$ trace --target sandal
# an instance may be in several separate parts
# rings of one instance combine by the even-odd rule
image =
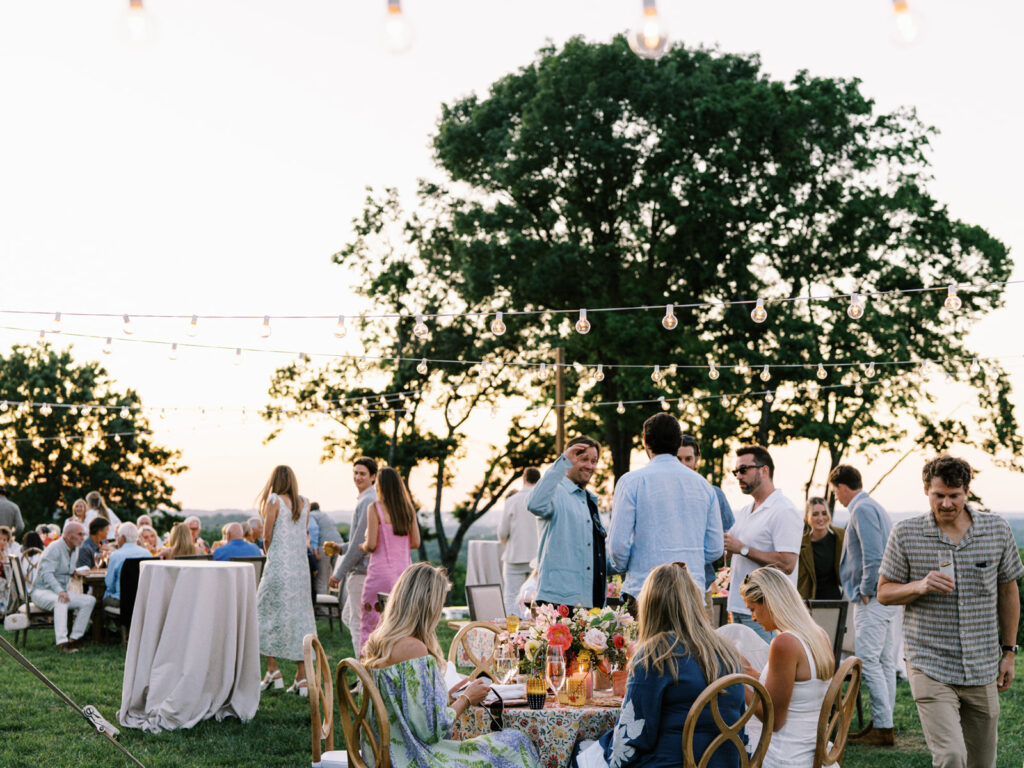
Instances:
[[[307,682],[304,678],[303,680],[295,680],[292,685],[287,690],[288,693],[295,693],[303,697],[308,697],[308,691]]]
[[[278,670],[272,674],[268,670],[260,685],[260,690],[265,691],[271,688],[279,689],[283,688],[283,682],[280,670]]]

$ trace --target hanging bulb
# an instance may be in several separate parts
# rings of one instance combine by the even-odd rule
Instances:
[[[347,328],[345,324],[345,319],[344,315],[339,315],[337,323],[334,332],[335,338],[341,339],[345,337],[347,333]]]
[[[130,414],[130,409],[126,406],[124,406],[120,409],[119,414],[120,418],[125,419],[129,418]]]
[[[240,366],[242,361],[242,352],[241,348],[236,348],[233,363],[236,366]]]
[[[863,386],[858,382],[854,388],[854,394],[859,397],[863,395],[864,391]]]
[[[896,40],[903,44],[910,45],[917,41],[920,35],[920,17],[911,11],[907,0],[893,0],[893,27],[892,32]]]
[[[729,406],[729,400],[727,396],[723,395],[720,399],[721,404],[724,408]]]
[[[62,326],[61,314],[58,310],[55,314],[51,323],[49,331],[52,334],[57,334],[61,332]]]
[[[366,355],[362,355],[357,359],[356,364],[357,370],[361,372],[368,370],[369,364],[367,360]]]
[[[144,47],[154,41],[156,34],[155,24],[151,14],[144,9],[143,0],[129,0],[128,8],[121,20],[121,36],[126,43],[132,46]]]
[[[822,380],[826,379],[828,374],[822,363],[819,363],[816,371],[816,375],[819,380]]]
[[[708,373],[709,379],[713,381],[717,381],[720,377],[720,373],[712,361],[709,365],[709,369]]]
[[[756,301],[755,307],[751,312],[751,318],[757,323],[762,323],[766,321],[768,314],[764,304],[764,299],[758,298]]]
[[[579,312],[579,317],[575,324],[575,328],[577,332],[584,335],[590,332],[591,328],[591,324],[587,318],[587,310],[583,307]]]
[[[857,320],[863,317],[865,310],[865,306],[860,295],[857,293],[853,293],[850,299],[850,303],[847,309],[847,314],[850,319]]]
[[[659,59],[669,50],[668,26],[658,12],[656,5],[656,0],[643,0],[643,12],[635,27],[628,33],[628,42],[632,51],[640,57],[650,59]]]
[[[132,323],[129,315],[125,314],[123,316],[122,330],[125,335],[132,335],[134,332],[134,327]]]
[[[599,363],[594,373],[593,378],[595,382],[602,382],[605,378],[605,374],[603,370],[603,364]]]
[[[262,322],[260,330],[260,337],[264,339],[269,338],[272,332],[269,315],[265,315]]]
[[[416,371],[421,375],[427,375],[428,369],[426,358],[424,358],[417,364]]]
[[[660,384],[662,380],[662,376],[659,365],[655,365],[650,377],[652,381],[656,384]]]
[[[193,337],[197,336],[198,332],[198,316],[194,314],[188,324],[187,331],[188,336]]]
[[[382,394],[379,399],[379,403],[381,408],[385,410],[389,409],[389,404],[385,396]]]
[[[666,411],[670,409],[670,406],[665,397],[663,395],[657,399],[662,409]]]
[[[412,27],[406,19],[401,7],[401,0],[387,0],[387,13],[382,30],[382,41],[385,48],[391,53],[396,55],[404,53],[410,49],[415,39],[415,35]]]
[[[44,346],[45,342],[46,331],[40,329],[36,342],[40,346]]]
[[[496,404],[491,406],[490,411],[490,416],[492,419],[497,417],[499,410],[497,405]]]
[[[872,360],[868,365],[866,369],[865,374],[869,379],[874,377],[876,371],[875,368],[875,364]]]
[[[416,337],[420,339],[426,338],[429,334],[429,330],[424,321],[424,317],[421,313],[416,316],[413,332]]]
[[[771,375],[768,364],[765,364],[759,376],[760,380],[763,382],[767,382],[771,379]]]
[[[958,311],[962,306],[962,301],[957,294],[957,284],[949,284],[947,291],[947,296],[943,304],[944,308],[951,311]]]
[[[490,325],[491,332],[497,336],[501,336],[506,332],[507,328],[503,320],[503,312],[497,311]]]
[[[72,416],[77,416],[78,414],[78,408],[74,406],[72,406],[69,410],[69,414]],[[4,408],[0,407],[0,410],[5,410]]]
[[[666,307],[666,311],[661,323],[666,330],[674,330],[678,325],[678,319],[674,312],[674,304],[668,304]]]
[[[107,337],[104,345],[102,349],[103,354],[108,355],[112,353],[112,337]]]
[[[625,413],[625,409],[624,405],[622,401],[619,401],[617,406],[616,411],[620,415]]]
[[[978,375],[981,371],[981,367],[978,358],[974,357],[971,362],[970,367],[970,375],[974,376]]]
[[[52,410],[48,404],[43,404],[39,410],[40,415],[45,416],[49,416],[52,412]]]
[[[774,397],[773,393],[770,391],[765,394],[764,398],[765,402],[770,403],[774,402]]]
[[[172,361],[177,360],[178,356],[178,347],[177,343],[171,343],[168,358]]]

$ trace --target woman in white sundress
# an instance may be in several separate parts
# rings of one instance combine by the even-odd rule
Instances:
[[[740,587],[740,593],[752,616],[767,631],[779,630],[768,648],[768,662],[759,674],[749,667],[745,671],[760,680],[770,694],[774,708],[774,730],[762,766],[766,768],[811,768],[815,754],[819,714],[835,668],[834,656],[827,634],[811,617],[796,588],[785,574],[773,567],[762,567],[749,574]],[[756,744],[760,733],[760,704],[746,727],[750,745]],[[748,690],[748,702],[753,694]]]
[[[257,611],[259,623],[260,651],[267,659],[267,672],[261,685],[261,690],[284,687],[277,659],[282,658],[298,661],[295,680],[288,691],[308,696],[303,659],[303,637],[316,631],[307,556],[308,501],[299,495],[295,474],[289,466],[279,465],[272,472],[258,499],[258,510],[264,522],[264,541],[267,559],[257,594]]]

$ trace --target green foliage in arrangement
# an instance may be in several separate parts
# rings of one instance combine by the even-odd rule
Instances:
[[[0,357],[0,480],[11,486],[10,496],[18,503],[28,526],[69,516],[72,502],[92,490],[99,491],[122,520],[133,520],[140,514],[162,509],[179,511],[180,505],[174,501],[170,478],[184,471],[179,452],[155,444],[149,435],[148,417],[139,409],[143,401],[134,390],[118,391],[106,371],[98,362],[75,362],[69,350],[58,350],[48,345],[15,345],[7,356]],[[17,406],[3,404],[14,401],[40,403],[85,403],[93,405],[87,410],[55,407],[47,414],[37,407],[19,413]],[[97,434],[135,433],[100,439]],[[62,440],[46,439],[62,435],[72,436]]]

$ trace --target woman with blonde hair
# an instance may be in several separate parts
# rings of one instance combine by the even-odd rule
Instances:
[[[422,561],[408,567],[393,586],[379,625],[369,636],[364,645],[363,663],[375,681],[387,710],[391,735],[391,764],[397,768],[425,765],[437,766],[498,765],[510,768],[539,768],[540,764],[535,747],[523,733],[509,730],[460,741],[451,740],[451,730],[456,719],[472,704],[481,704],[489,691],[489,681],[476,679],[460,692],[451,703],[442,671],[447,666],[435,632],[450,584],[444,571]]]
[[[832,600],[843,599],[840,575],[840,563],[845,533],[843,529],[832,525],[832,516],[826,500],[821,497],[810,497],[806,505],[804,533],[798,559],[798,591],[803,599]]]
[[[97,491],[91,491],[86,494],[85,501],[87,507],[85,519],[83,524],[87,526],[97,516],[104,518],[110,523],[110,532],[107,539],[113,539],[117,527],[122,522],[119,518],[107,505],[102,495]]]
[[[86,526],[87,507],[86,500],[79,498],[73,502],[71,510],[72,518]]]
[[[740,593],[754,620],[768,631],[780,630],[768,648],[768,662],[760,674],[760,680],[771,696],[774,712],[774,731],[763,764],[763,768],[808,768],[812,765],[816,746],[818,720],[823,700],[835,669],[835,662],[828,636],[814,621],[793,584],[783,572],[773,567],[762,567],[749,574],[740,587]],[[757,719],[749,721],[747,729],[752,744],[756,741],[751,724],[763,718],[759,703],[755,713]],[[752,701],[752,691],[746,693]]]
[[[267,672],[261,685],[261,690],[284,687],[277,659],[281,657],[297,662],[296,677],[287,692],[308,696],[303,657],[303,639],[306,634],[316,634],[307,556],[307,536],[309,517],[309,501],[299,494],[295,474],[289,466],[276,466],[257,499],[257,507],[264,524],[266,562],[257,593],[257,612],[259,623],[261,653],[267,657]]]
[[[155,529],[149,525],[138,526],[138,538],[137,543],[148,550],[152,555],[156,555],[160,552],[159,537]]]
[[[617,725],[596,743],[578,754],[577,768],[625,768],[629,766],[676,768],[681,764],[681,740],[684,723],[694,701],[708,686],[721,677],[741,671],[741,659],[734,646],[714,632],[707,617],[703,594],[684,563],[658,565],[645,580],[638,599],[638,633],[635,653],[630,663],[626,693]],[[744,687],[738,684],[726,689],[718,699],[719,710],[727,723],[738,720],[744,709]],[[694,738],[694,754],[699,762],[707,747],[719,732],[707,707],[698,718]],[[735,746],[727,743],[713,753],[708,764],[710,768],[739,768],[741,755]]]
[[[184,556],[191,556],[196,554],[192,540],[191,532],[183,522],[173,524],[168,540],[168,545],[160,551],[159,556],[162,559],[173,559]]]
[[[367,530],[362,549],[370,555],[361,598],[363,606],[360,630],[360,650],[380,621],[380,608],[377,598],[378,593],[389,593],[401,575],[411,563],[411,550],[420,547],[420,536],[415,508],[400,475],[393,468],[385,467],[378,472],[376,484],[378,501],[374,502],[374,509],[367,511]]]

